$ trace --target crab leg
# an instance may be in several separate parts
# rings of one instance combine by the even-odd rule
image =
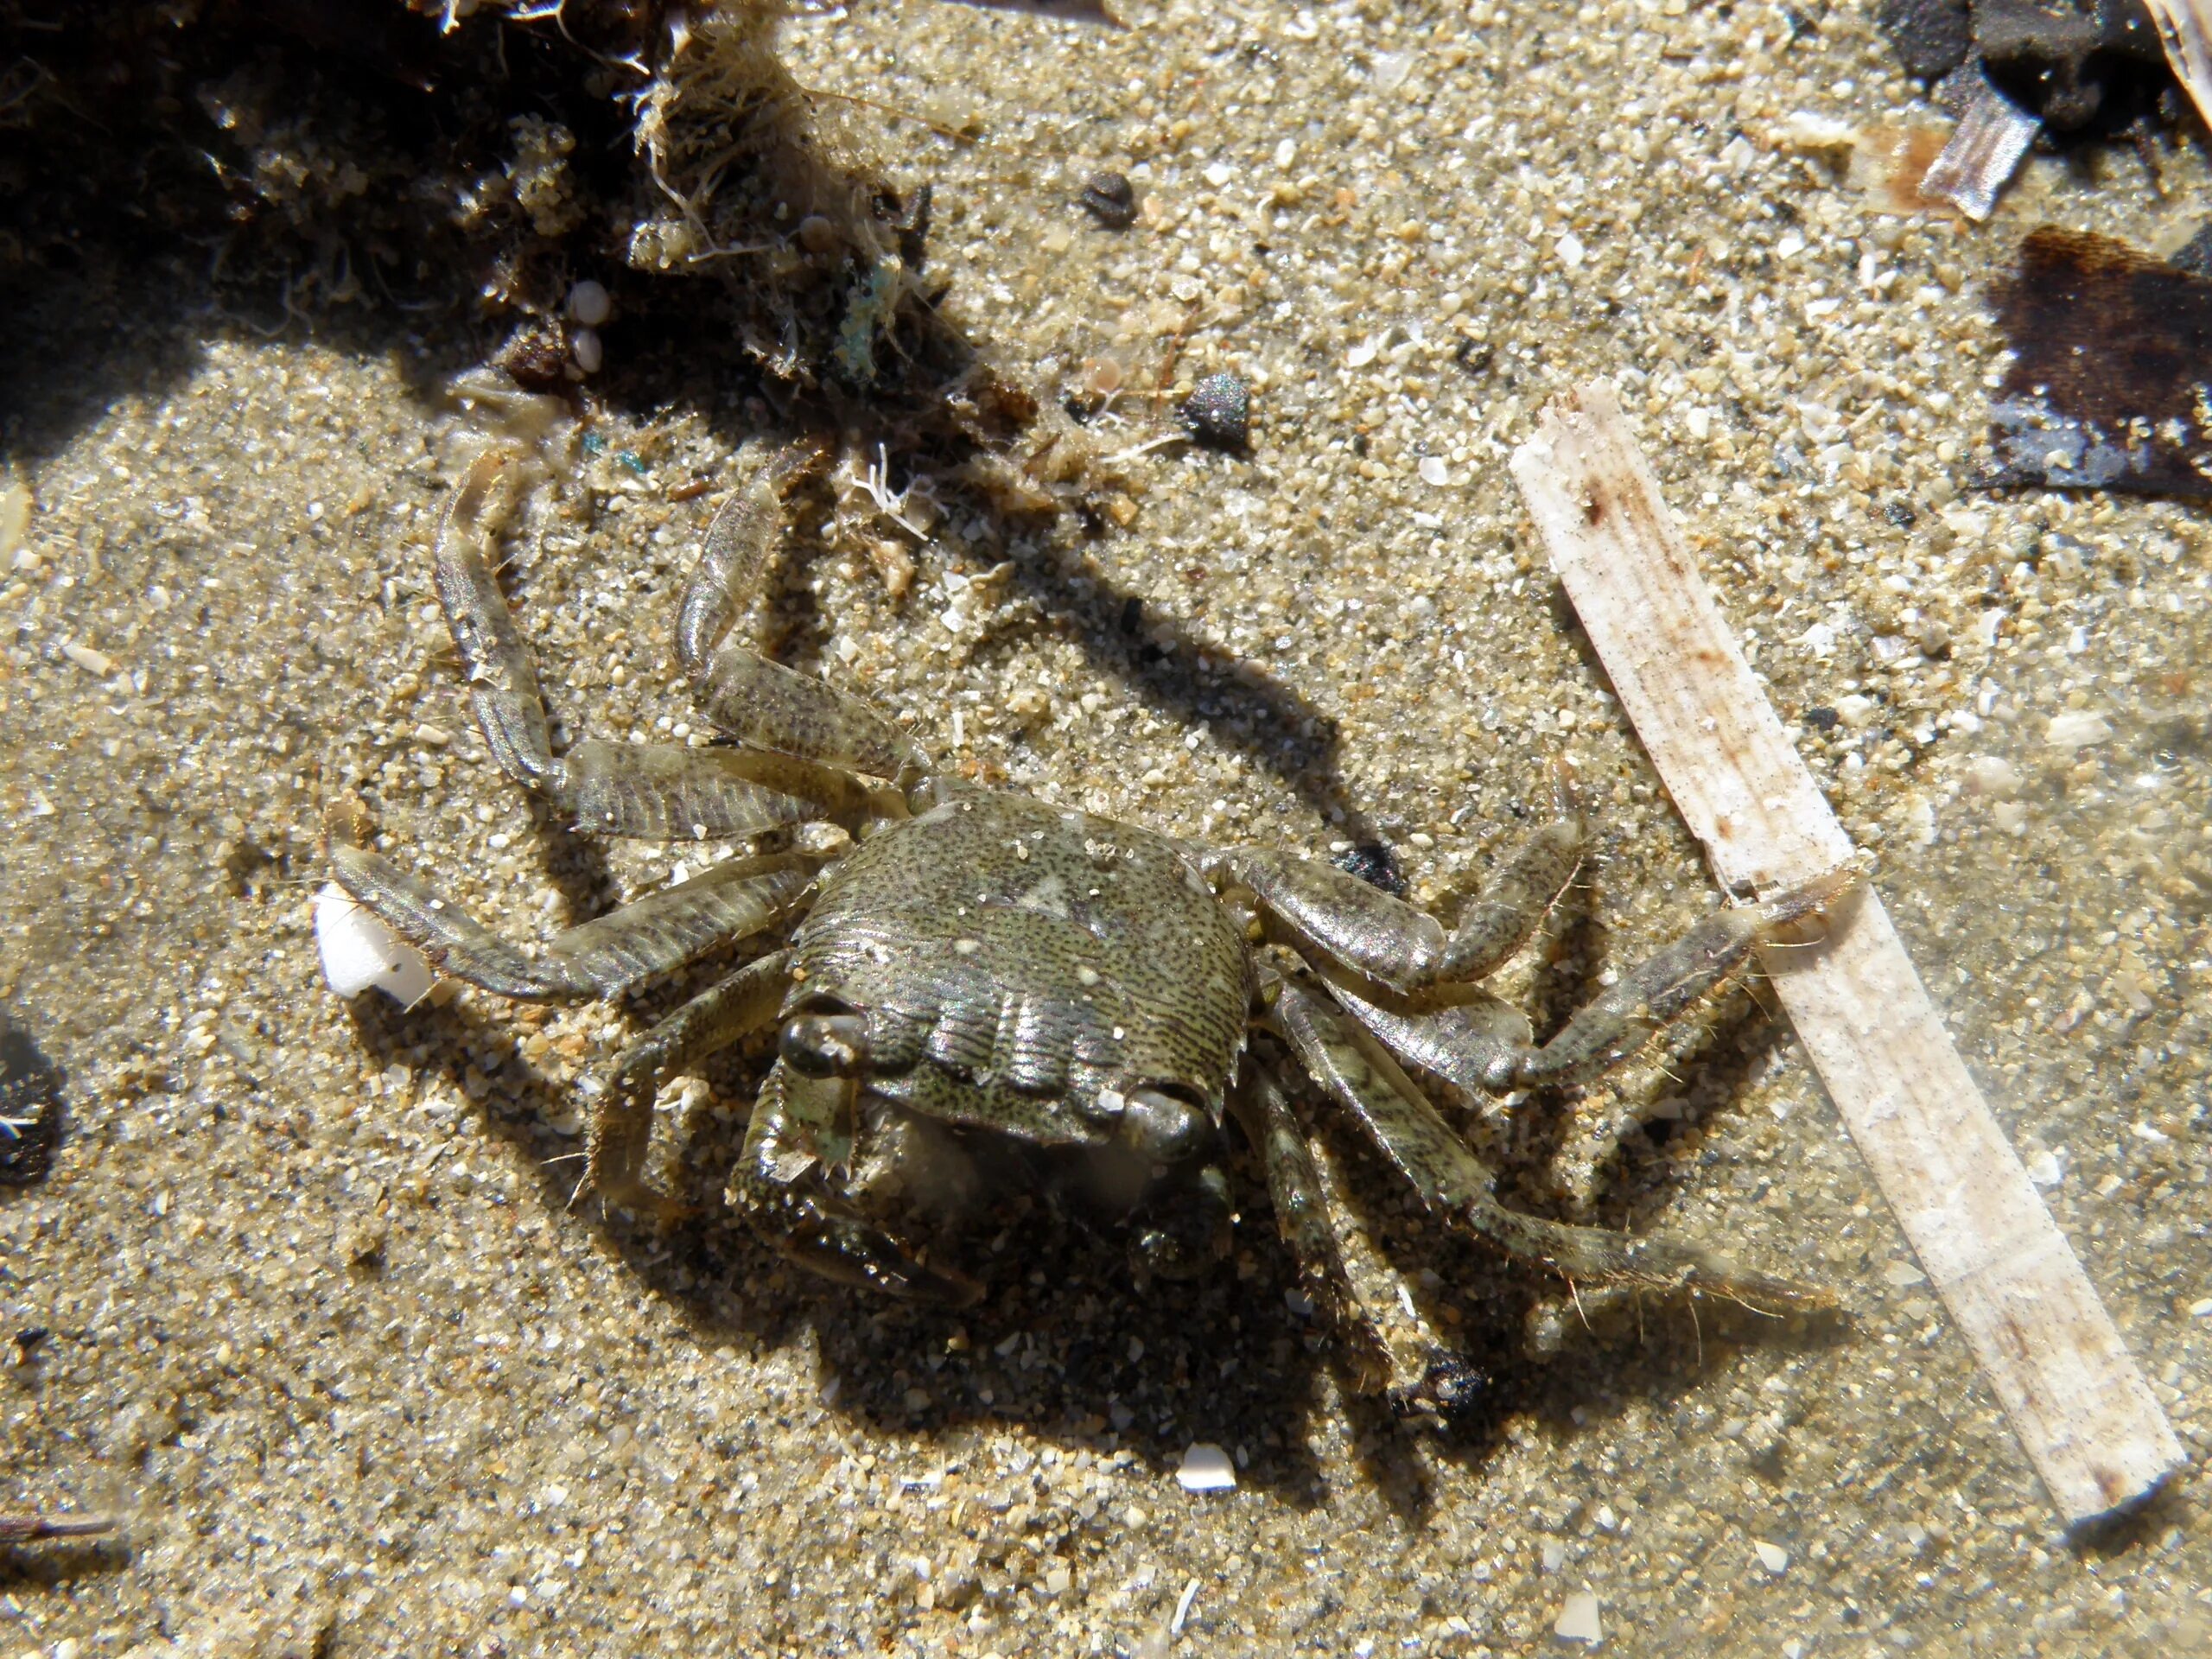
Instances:
[[[1549,1268],[1569,1280],[1630,1284],[1662,1291],[1691,1290],[1730,1297],[1758,1307],[1820,1307],[1833,1300],[1816,1287],[1752,1274],[1693,1244],[1637,1237],[1541,1219],[1505,1208],[1494,1198],[1492,1176],[1370,1036],[1349,1018],[1328,1007],[1319,995],[1294,982],[1280,981],[1268,1020],[1328,1093],[1353,1116],[1424,1200],[1511,1257]]]
[[[620,909],[557,934],[535,958],[486,927],[416,878],[372,851],[335,841],[329,849],[337,880],[444,971],[484,988],[522,1001],[616,996],[638,983],[694,960],[718,944],[760,931],[798,911],[810,898],[820,860],[798,853],[725,861],[679,885],[644,897]]]
[[[1390,990],[1410,995],[1435,986],[1478,981],[1497,969],[1528,939],[1573,876],[1583,856],[1586,831],[1581,816],[1562,786],[1558,816],[1529,836],[1449,934],[1435,918],[1331,865],[1267,852],[1243,850],[1217,854],[1210,861],[1249,888],[1281,941],[1342,964]]]
[[[1338,1242],[1330,1223],[1326,1192],[1306,1133],[1270,1061],[1256,1062],[1244,1086],[1231,1096],[1231,1105],[1249,1141],[1261,1153],[1280,1235],[1294,1253],[1307,1298],[1320,1307],[1344,1343],[1363,1392],[1374,1392],[1388,1382],[1390,1362],[1351,1283]]]
[[[818,447],[802,443],[787,448],[731,496],[709,526],[698,564],[689,581],[679,613],[677,642],[702,712],[720,730],[753,747],[888,779],[912,773],[924,766],[920,753],[903,732],[861,701],[768,659],[731,634],[739,616],[761,583],[769,552],[784,521],[779,499],[784,485],[818,459]]]
[[[651,1131],[655,1087],[662,1077],[683,1071],[772,1021],[790,984],[790,950],[780,948],[737,969],[631,1041],[620,1052],[598,1097],[589,1135],[586,1179],[579,1191],[596,1191],[608,1202],[621,1207],[648,1207],[666,1214],[676,1206],[648,1186],[643,1176]]]
[[[837,1116],[849,1109],[854,1085],[848,1078],[802,1078],[779,1059],[772,1069],[755,1104],[741,1162],[728,1188],[728,1203],[744,1213],[759,1235],[779,1252],[824,1277],[916,1300],[963,1306],[978,1299],[982,1287],[962,1274],[931,1262],[831,1190],[821,1142],[836,1134]]]
[[[575,827],[594,833],[658,838],[740,836],[815,819],[844,823],[849,829],[877,813],[874,791],[821,768],[804,768],[737,752],[671,746],[631,746],[588,740],[555,757],[538,678],[493,570],[493,496],[505,458],[494,451],[474,463],[445,518],[438,543],[434,576],[480,728],[501,769],[569,817]]]

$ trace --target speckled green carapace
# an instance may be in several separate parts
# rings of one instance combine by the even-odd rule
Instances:
[[[1541,1046],[1522,1014],[1478,987],[1533,931],[1582,858],[1585,829],[1563,774],[1555,815],[1530,836],[1453,928],[1324,862],[1255,849],[1196,844],[966,783],[936,770],[900,730],[861,702],[765,659],[730,633],[780,529],[780,482],[806,460],[803,452],[762,470],[718,514],[682,604],[677,645],[702,707],[734,747],[702,748],[579,743],[556,757],[533,671],[493,575],[493,541],[505,466],[496,454],[476,463],[445,519],[436,580],[484,734],[504,768],[591,833],[772,839],[779,849],[732,860],[525,951],[501,939],[378,855],[336,837],[338,879],[451,975],[518,999],[611,997],[733,941],[792,924],[787,943],[747,963],[628,1046],[599,1092],[587,1181],[613,1203],[662,1205],[643,1178],[658,1081],[772,1023],[779,1039],[728,1197],[773,1246],[821,1273],[907,1296],[964,1301],[981,1287],[900,1224],[908,1201],[972,1188],[1009,1163],[989,1154],[1009,1146],[1075,1162],[1081,1186],[1124,1219],[1141,1268],[1174,1276],[1202,1270],[1225,1251],[1231,1207],[1220,1135],[1232,1117],[1265,1163],[1276,1215],[1313,1295],[1370,1357],[1294,1095],[1305,1079],[1360,1126],[1427,1204],[1507,1252],[1574,1279],[1693,1289],[1783,1306],[1824,1300],[1819,1291],[1746,1273],[1699,1249],[1533,1218],[1498,1205],[1489,1174],[1404,1069],[1492,1092],[1589,1077],[1627,1055],[1739,969],[1754,944],[1833,897],[1834,882],[1714,915],[1635,969]],[[783,833],[808,822],[840,825],[851,839],[833,851],[783,851]]]

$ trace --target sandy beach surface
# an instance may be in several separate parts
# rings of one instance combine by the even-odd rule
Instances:
[[[381,301],[286,315],[182,260],[89,270],[15,338],[3,460],[29,516],[0,581],[0,997],[63,1077],[67,1128],[49,1179],[0,1193],[0,1510],[118,1515],[113,1538],[0,1547],[0,1654],[1505,1655],[1599,1649],[1630,1656],[2179,1655],[2212,1647],[2212,1529],[2194,1472],[2108,1533],[2069,1541],[1785,1027],[1739,995],[1707,1043],[1583,1092],[1459,1118],[1528,1208],[1692,1238],[1835,1287],[1847,1317],[1816,1324],[1562,1290],[1451,1236],[1354,1147],[1336,1149],[1363,1260],[1491,1375],[1464,1420],[1400,1420],[1347,1389],[1244,1160],[1236,1254],[1206,1280],[1137,1288],[1115,1243],[1042,1221],[973,1243],[991,1298],[959,1315],[890,1306],[784,1266],[712,1204],[760,1072],[760,1046],[663,1094],[662,1124],[708,1213],[670,1231],[570,1202],[588,1075],[652,1007],[520,1008],[474,991],[411,1012],[324,988],[310,925],[324,804],[357,791],[390,850],[511,935],[537,938],[664,880],[700,849],[580,842],[499,773],[470,720],[429,584],[429,544],[469,423],[442,391],[500,331]],[[1503,461],[1560,387],[1611,377],[1782,717],[1859,843],[1937,1004],[2194,1460],[2211,1444],[2212,552],[2201,506],[2121,497],[1974,492],[1999,346],[1982,296],[2027,228],[2047,221],[2171,246],[2207,197],[2201,149],[2167,151],[2162,199],[2131,151],[2032,162],[1988,226],[1883,213],[1797,114],[1864,130],[1936,119],[1858,5],[1129,5],[1123,33],[906,1],[788,22],[782,48],[799,82],[929,118],[852,108],[887,178],[934,188],[929,266],[946,317],[1000,372],[1052,403],[1121,387],[1085,429],[1109,454],[1179,431],[1173,405],[1204,374],[1233,370],[1253,388],[1248,454],[1165,444],[1128,457],[1109,514],[1020,519],[952,492],[928,528],[797,550],[778,603],[783,658],[862,690],[971,774],[1171,831],[1325,852],[1386,843],[1421,900],[1451,914],[1573,759],[1603,852],[1552,940],[1498,982],[1549,1022],[1719,900],[1546,567]],[[619,313],[512,553],[511,594],[568,734],[682,741],[698,722],[674,663],[674,598],[706,519],[771,412],[702,377],[632,378]],[[1137,222],[1104,229],[1075,200],[1099,168],[1132,179]],[[1177,1469],[1193,1442],[1228,1452],[1234,1491],[1186,1492]]]

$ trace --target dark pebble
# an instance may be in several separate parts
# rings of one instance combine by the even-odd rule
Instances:
[[[1136,213],[1134,188],[1127,176],[1116,171],[1103,171],[1091,175],[1085,181],[1077,200],[1102,226],[1117,230],[1127,229],[1135,222]]]
[[[492,359],[524,389],[538,392],[557,390],[568,385],[567,372],[571,359],[567,336],[556,323],[531,318],[519,325]]]
[[[1834,709],[1826,706],[1819,706],[1808,710],[1803,717],[1805,725],[1825,734],[1832,731],[1839,725],[1840,716]]]
[[[1894,499],[1884,504],[1882,510],[1884,515],[1891,524],[1900,529],[1910,529],[1916,523],[1917,515],[1910,504],[1900,499]]]
[[[1211,375],[1199,381],[1179,410],[1192,439],[1202,445],[1225,450],[1240,450],[1245,447],[1249,437],[1249,392],[1246,381],[1234,373],[1224,372]]]
[[[1877,22],[1909,74],[1927,80],[1940,79],[1963,61],[1973,42],[1973,21],[1967,0],[1884,0],[1877,11]]]
[[[59,1071],[42,1054],[27,1033],[0,1010],[0,1118],[7,1121],[0,1128],[0,1185],[32,1184],[48,1173],[62,1126],[61,1082]]]
[[[1332,858],[1332,864],[1394,897],[1405,898],[1408,886],[1392,851],[1387,845],[1378,842],[1359,844]]]

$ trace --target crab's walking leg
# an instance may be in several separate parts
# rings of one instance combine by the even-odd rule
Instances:
[[[737,619],[760,584],[772,544],[783,524],[781,487],[819,457],[815,445],[793,445],[753,474],[724,505],[709,527],[698,564],[688,583],[678,617],[677,644],[701,708],[715,727],[748,746],[885,779],[916,775],[924,766],[920,752],[902,731],[862,702],[763,657],[732,633]]]
[[[1495,1090],[1586,1081],[1636,1052],[1656,1033],[1682,1016],[1740,971],[1754,949],[1789,925],[1840,899],[1860,878],[1853,867],[1791,889],[1763,905],[1721,910],[1625,973],[1613,987],[1575,1012],[1563,1028],[1541,1047],[1525,1046],[1493,1061],[1485,1084]]]
[[[1562,782],[1556,816],[1538,828],[1510,856],[1504,867],[1468,906],[1458,926],[1448,933],[1433,917],[1329,864],[1264,852],[1238,850],[1213,855],[1234,877],[1249,887],[1281,941],[1341,963],[1390,990],[1412,994],[1439,984],[1472,982],[1494,971],[1528,939],[1572,878],[1584,855],[1586,830],[1570,791]]]
[[[965,1306],[981,1295],[981,1287],[964,1275],[925,1260],[831,1190],[823,1143],[839,1134],[838,1116],[849,1112],[854,1083],[846,1077],[802,1077],[780,1058],[772,1069],[755,1105],[741,1162],[729,1186],[728,1199],[773,1248],[810,1269],[830,1278],[918,1300]]]
[[[1433,918],[1328,865],[1259,852],[1216,855],[1248,888],[1273,931],[1309,957],[1342,992],[1346,1004],[1398,1054],[1465,1087],[1493,1090],[1586,1080],[1623,1059],[1738,974],[1758,945],[1842,896],[1859,878],[1849,868],[1783,893],[1765,904],[1720,911],[1625,974],[1616,985],[1583,1008],[1546,1045],[1535,1046],[1519,1015],[1463,985],[1497,967],[1531,931],[1580,857],[1580,818],[1570,810],[1529,837],[1457,930],[1448,935]]]
[[[1321,1309],[1344,1344],[1363,1393],[1382,1388],[1391,1374],[1389,1357],[1351,1282],[1329,1215],[1325,1190],[1304,1129],[1270,1060],[1256,1059],[1247,1082],[1230,1098],[1248,1139],[1261,1153],[1280,1233],[1296,1259],[1306,1296]]]
[[[493,570],[494,533],[503,456],[494,451],[474,463],[447,513],[438,541],[434,577],[481,731],[501,768],[569,817],[575,827],[594,833],[669,839],[746,836],[815,818],[856,826],[876,811],[875,791],[818,767],[804,767],[734,751],[582,741],[556,758],[537,674]]]
[[[590,1130],[586,1179],[578,1192],[594,1191],[611,1205],[671,1214],[679,1207],[648,1185],[644,1178],[655,1091],[662,1077],[687,1069],[771,1023],[790,984],[790,950],[779,949],[746,964],[628,1043],[619,1054],[599,1095]]]
[[[679,885],[644,897],[614,912],[556,935],[534,958],[378,854],[343,842],[334,842],[329,851],[338,881],[443,971],[499,995],[526,1001],[615,996],[647,979],[681,966],[722,943],[760,932],[798,912],[810,898],[819,860],[796,853],[725,861]]]
[[[1541,1219],[1508,1209],[1497,1201],[1489,1172],[1369,1034],[1302,985],[1282,980],[1270,1010],[1270,1022],[1331,1096],[1351,1113],[1429,1205],[1454,1218],[1510,1256],[1548,1267],[1570,1280],[1637,1285],[1663,1291],[1697,1290],[1764,1307],[1818,1307],[1833,1300],[1818,1288],[1752,1274],[1694,1245],[1643,1238]]]

